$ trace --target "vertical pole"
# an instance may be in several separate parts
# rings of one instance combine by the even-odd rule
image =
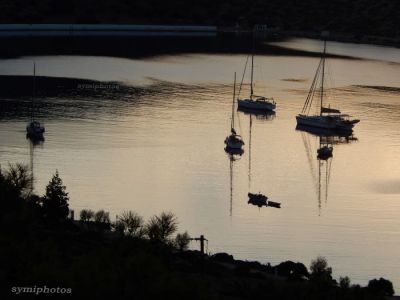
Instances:
[[[204,243],[205,239],[203,235],[200,236],[200,240],[201,252],[203,258],[204,256]]]
[[[253,90],[253,81],[254,65],[254,59],[255,43],[255,32],[253,28],[252,45],[252,51],[251,68],[251,88],[250,99],[252,99],[254,91]]]
[[[204,235],[201,235],[200,238],[201,254],[201,270],[202,276],[204,276],[205,270],[205,265],[204,261],[205,259],[204,246],[204,242],[205,240]]]
[[[322,115],[323,100],[324,88],[324,81],[325,65],[326,47],[326,40],[324,40],[323,60],[322,68],[321,91],[321,104],[320,115]]]
[[[198,238],[189,239],[191,240],[200,241],[201,259],[201,271],[202,275],[204,275],[205,267],[204,260],[205,262],[205,255],[204,246],[204,242],[207,241],[204,236],[205,235],[202,235]]]
[[[34,120],[34,102],[36,86],[36,65],[34,61],[33,72],[33,80],[32,93],[31,110],[31,122],[35,121]]]
[[[235,90],[236,86],[236,71],[234,74],[234,86],[233,97],[232,110],[231,127],[231,132],[232,130],[233,128],[234,130],[234,110],[235,98],[236,94]]]

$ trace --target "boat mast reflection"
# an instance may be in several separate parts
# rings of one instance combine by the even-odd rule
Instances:
[[[352,131],[340,132],[298,125],[295,129],[301,131],[302,137],[306,152],[311,174],[317,194],[318,202],[318,214],[321,215],[322,203],[327,204],[328,198],[328,191],[331,174],[334,146],[341,144],[347,144],[359,140],[354,136]],[[311,139],[313,137],[317,138],[318,142],[317,150],[313,149]],[[316,170],[315,163],[315,152],[316,154],[316,161],[318,165],[318,170]]]
[[[233,151],[232,152],[231,148],[229,152],[226,148],[225,150],[228,155],[230,164],[230,210],[229,208],[230,213],[230,217],[232,217],[233,209],[233,168],[234,162],[240,160],[241,156],[241,155],[245,152],[241,149]]]
[[[31,194],[33,194],[34,188],[34,152],[35,148],[39,146],[42,147],[44,142],[44,139],[35,139],[27,138],[29,145],[29,156],[30,166],[29,164],[31,175]]]

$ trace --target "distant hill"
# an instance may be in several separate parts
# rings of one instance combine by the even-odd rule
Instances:
[[[194,1],[176,0],[35,0],[2,0],[0,4],[0,23],[120,23],[153,24],[190,24],[228,26],[239,25],[247,29],[255,24],[266,24],[285,30],[318,31],[325,30],[362,36],[369,35],[389,37],[400,37],[400,19],[398,15],[400,8],[400,1],[396,0],[280,0],[198,0]]]

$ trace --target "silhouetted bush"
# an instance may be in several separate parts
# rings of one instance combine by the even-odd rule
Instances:
[[[233,256],[228,254],[229,253],[217,253],[212,256],[213,259],[221,262],[225,262],[230,263],[234,261],[234,260]]]
[[[328,289],[333,286],[335,286],[335,282],[332,277],[332,268],[328,266],[327,260],[323,257],[319,256],[314,260],[312,260],[310,267],[310,282],[311,282],[318,286],[318,288],[323,289]]]
[[[368,290],[372,293],[376,295],[392,296],[394,293],[394,291],[392,282],[383,278],[378,279],[380,280],[376,279],[370,280],[368,284]]]
[[[94,220],[94,216],[95,214],[93,210],[87,209],[83,209],[82,211],[81,209],[80,216],[80,220],[86,222],[90,222],[88,221]]]
[[[146,233],[150,240],[165,243],[169,243],[171,235],[176,232],[177,228],[177,220],[173,213],[169,212],[163,212],[158,216],[154,216],[150,219],[146,225]]]
[[[105,210],[98,210],[94,215],[94,221],[98,223],[110,224],[110,220],[109,213],[104,211]]]
[[[94,215],[94,221],[95,229],[98,230],[103,231],[107,230],[107,231],[111,229],[111,223],[109,215],[109,213],[104,211],[105,210],[98,210]]]
[[[32,185],[33,179],[31,174],[27,166],[19,163],[15,164],[16,165],[10,164],[3,178],[10,184],[21,197],[27,197],[30,193],[32,189]]]
[[[118,219],[113,223],[111,225],[112,229],[113,227],[114,232],[119,233],[117,234],[124,235],[125,233],[125,224],[119,220]]]
[[[286,261],[281,263],[275,267],[278,275],[286,277],[292,280],[300,280],[305,279],[309,277],[309,273],[307,269],[304,264],[300,263],[299,262],[295,263],[291,261]]]
[[[69,207],[68,203],[69,199],[68,194],[66,191],[66,188],[63,184],[62,180],[59,176],[58,170],[56,171],[46,188],[46,193],[42,200],[42,205],[43,215],[46,220],[52,223],[58,223],[64,221],[68,217],[69,211]]]
[[[124,211],[121,216],[117,216],[117,220],[115,224],[116,231],[123,232],[129,236],[138,237],[140,238],[144,236],[145,233],[143,228],[144,224],[143,218],[136,213],[132,211]]]
[[[342,289],[346,289],[350,288],[351,281],[349,277],[347,276],[343,276],[345,277],[340,277],[339,280],[339,285]]]
[[[187,250],[190,242],[190,236],[187,231],[181,234],[180,233],[176,235],[175,242],[175,247],[181,251],[183,251]]]

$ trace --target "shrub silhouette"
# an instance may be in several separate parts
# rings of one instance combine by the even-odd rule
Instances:
[[[32,188],[32,184],[33,178],[29,171],[27,166],[19,163],[15,164],[10,164],[9,167],[4,176],[4,178],[19,195],[26,198],[31,192]]]
[[[27,212],[26,209],[27,199],[30,199],[30,196],[32,188],[32,177],[26,166],[22,164],[9,164],[9,168],[4,173],[0,167],[0,200],[2,207],[0,211],[1,219],[7,215],[8,215],[7,219],[13,220],[17,223],[18,222],[15,218],[19,217],[23,217],[22,214],[23,211]],[[33,206],[36,206],[36,203],[33,203]]]
[[[383,278],[378,279],[380,280],[376,279],[370,280],[368,284],[368,290],[372,293],[376,295],[392,296],[394,293],[394,291],[392,282]]]
[[[181,251],[184,251],[188,249],[188,246],[190,242],[190,236],[187,231],[183,233],[178,233],[175,239],[175,247]]]
[[[327,289],[335,285],[334,283],[335,283],[333,279],[332,278],[332,268],[328,266],[327,260],[323,257],[319,256],[314,260],[312,260],[310,267],[310,281],[318,286],[318,288],[323,289]]]
[[[176,232],[177,228],[177,220],[173,213],[169,212],[164,212],[157,216],[153,216],[148,222],[146,226],[146,233],[150,240],[165,243],[171,243],[170,238],[172,234]]]
[[[301,280],[309,277],[309,273],[306,267],[301,263],[296,263],[292,261],[285,261],[276,266],[277,274],[281,276],[284,276],[291,279],[292,280]]]
[[[132,211],[126,211],[122,213],[122,215],[117,217],[117,220],[114,226],[115,226],[116,231],[117,231],[125,233],[130,236],[137,237],[143,237],[145,232],[144,231],[144,227],[143,229],[144,222],[142,217],[136,213]]]
[[[343,277],[340,277],[339,280],[339,285],[342,289],[346,289],[350,288],[351,281],[349,277],[347,276]]]
[[[83,209],[82,211],[81,209],[80,215],[80,219],[81,221],[88,222],[94,219],[94,215],[95,215],[94,211],[89,209]]]
[[[105,210],[98,210],[94,215],[94,221],[98,223],[109,224],[110,224],[110,220],[109,213],[104,211]]]

